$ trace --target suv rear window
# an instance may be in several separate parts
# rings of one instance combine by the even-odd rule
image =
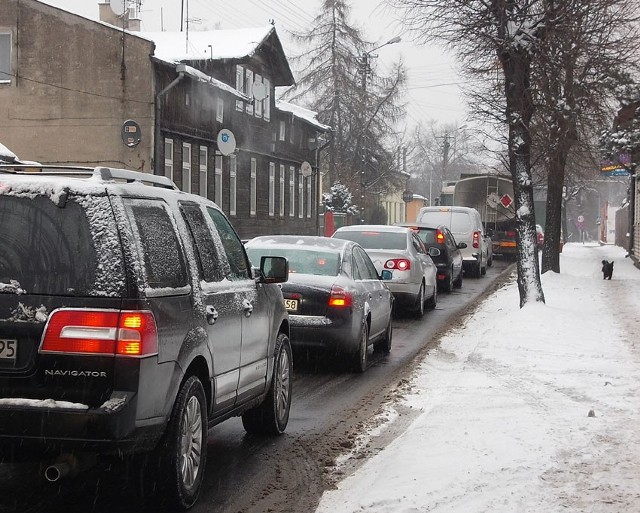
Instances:
[[[124,266],[116,229],[108,198],[97,196],[71,196],[63,203],[58,205],[47,196],[15,195],[10,194],[1,196],[0,208],[0,284],[5,286],[17,283],[21,293],[51,295],[88,296],[122,296],[124,288]]]

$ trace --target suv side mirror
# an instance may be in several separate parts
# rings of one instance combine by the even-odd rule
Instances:
[[[390,270],[384,269],[383,269],[380,274],[380,279],[385,281],[392,280],[392,273]]]
[[[288,261],[285,257],[275,256],[262,256],[260,262],[260,277],[259,279],[260,283],[280,283],[288,281],[289,269]]]
[[[428,251],[429,256],[434,257],[440,256],[441,254],[441,252],[439,248],[431,247]]]
[[[457,248],[459,249],[463,249],[467,248],[467,244],[465,242],[461,242],[457,244]]]

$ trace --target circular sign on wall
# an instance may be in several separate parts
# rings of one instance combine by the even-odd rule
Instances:
[[[230,130],[226,129],[222,129],[218,134],[217,141],[218,148],[221,154],[225,156],[231,155],[235,152],[236,148],[236,142],[234,134]]]
[[[301,172],[304,177],[308,177],[311,176],[312,172],[312,168],[308,161],[303,161],[301,165]]]
[[[141,130],[139,125],[133,120],[128,120],[124,122],[122,129],[121,135],[123,142],[129,147],[135,147],[140,143],[141,139]]]

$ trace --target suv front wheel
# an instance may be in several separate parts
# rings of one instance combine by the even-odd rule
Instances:
[[[279,332],[276,342],[274,368],[270,388],[264,400],[260,405],[245,412],[242,416],[243,426],[248,433],[257,434],[278,435],[283,433],[287,425],[290,411],[292,394],[292,352],[288,335]]]

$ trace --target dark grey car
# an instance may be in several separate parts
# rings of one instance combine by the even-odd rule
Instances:
[[[205,468],[208,427],[240,414],[247,432],[279,434],[286,429],[291,401],[291,354],[288,319],[278,283],[287,280],[286,260],[274,256],[261,262],[262,272],[253,269],[238,236],[223,213],[208,199],[180,192],[167,178],[115,169],[76,170],[27,172],[15,168],[0,168],[0,450],[19,459],[43,458],[46,478],[54,482],[95,460],[96,455],[150,453],[149,464],[140,467],[142,481],[152,478],[159,483],[154,493],[181,509],[193,506],[199,494]],[[267,268],[281,270],[266,278]]]

